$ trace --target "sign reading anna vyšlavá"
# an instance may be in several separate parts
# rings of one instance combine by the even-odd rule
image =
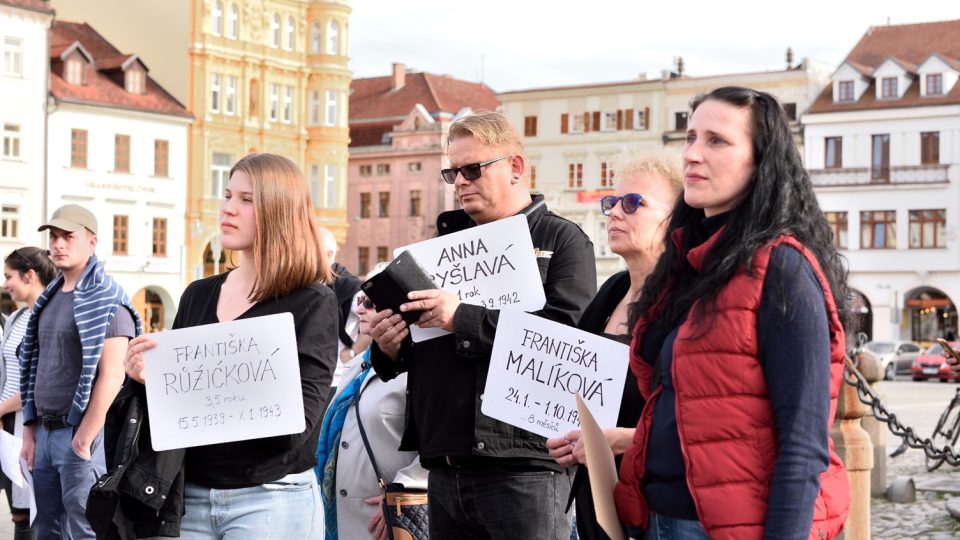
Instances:
[[[305,422],[296,338],[292,313],[272,315],[173,330],[149,335],[158,346],[144,353],[145,378],[152,445],[157,451],[299,433],[305,431]]]
[[[404,251],[409,251],[432,277],[438,288],[455,294],[461,302],[493,309],[509,309],[525,311],[537,311],[544,307],[546,299],[526,216],[518,215],[398,248],[394,252],[395,257]],[[419,342],[449,333],[437,328],[422,329],[413,324],[410,328],[413,341]]]
[[[627,345],[521,311],[504,310],[500,314],[493,346],[481,410],[485,415],[548,438],[562,436],[570,431],[581,429],[575,395],[579,393],[601,427],[615,427],[627,374],[629,349]]]

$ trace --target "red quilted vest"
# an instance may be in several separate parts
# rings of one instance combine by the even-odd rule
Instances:
[[[764,278],[773,248],[783,243],[794,247],[808,259],[824,290],[831,340],[830,423],[835,417],[844,364],[844,333],[830,289],[816,258],[794,238],[783,235],[757,251],[753,263],[754,276],[740,270],[718,295],[716,318],[707,330],[693,329],[688,321],[681,326],[674,346],[673,379],[676,391],[676,415],[689,486],[701,521],[711,539],[760,539],[763,535],[769,490],[777,451],[775,430],[763,372],[757,357],[757,317]],[[647,439],[651,426],[653,405],[661,390],[649,391],[654,369],[636,354],[648,321],[642,318],[635,329],[631,351],[631,368],[647,401],[632,443],[623,458],[615,494],[617,510],[622,521],[647,527],[650,512],[642,494]],[[845,523],[850,497],[848,476],[830,440],[830,466],[820,477],[820,491],[815,503],[810,539],[836,537]],[[699,271],[716,236],[688,252],[688,261]],[[698,331],[704,333],[690,340]]]

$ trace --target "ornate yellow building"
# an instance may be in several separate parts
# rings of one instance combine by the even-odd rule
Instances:
[[[351,74],[348,68],[349,0],[192,0],[188,2],[157,2],[153,0],[54,0],[58,18],[88,22],[123,49],[137,50],[147,58],[158,58],[150,74],[186,105],[196,119],[190,128],[186,228],[183,252],[185,283],[221,270],[228,259],[219,247],[218,207],[231,165],[249,152],[272,152],[290,157],[300,165],[310,185],[319,224],[330,229],[341,241],[346,237],[347,149],[349,138],[347,111]]]

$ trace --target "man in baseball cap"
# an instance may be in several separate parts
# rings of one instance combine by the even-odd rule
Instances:
[[[92,212],[76,203],[59,207],[38,230],[49,230],[50,257],[61,273],[36,300],[24,337],[21,352],[21,392],[24,410],[23,457],[33,472],[37,509],[34,525],[38,538],[94,539],[95,535],[85,515],[87,497],[93,480],[106,472],[102,438],[106,412],[119,390],[125,376],[123,362],[129,340],[142,332],[140,320],[123,289],[106,273],[94,254],[97,243],[97,220]]]

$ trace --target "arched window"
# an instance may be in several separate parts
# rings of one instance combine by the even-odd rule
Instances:
[[[213,3],[212,12],[212,18],[213,28],[212,30],[214,35],[218,36],[222,35],[223,27],[223,6],[221,1],[217,1]]]
[[[237,39],[239,34],[239,10],[237,4],[231,4],[227,16],[227,36],[232,39]]]
[[[275,48],[279,48],[280,44],[280,15],[276,13],[272,15],[270,26],[271,46]]]
[[[293,16],[288,16],[286,23],[286,48],[289,50],[293,50],[295,47],[295,25]]]
[[[321,47],[321,39],[320,26],[319,22],[314,22],[312,26],[311,33],[311,48],[312,52],[317,53],[322,52]]]
[[[339,34],[340,24],[335,20],[331,19],[328,25],[327,48],[327,54],[338,54],[339,48]]]

